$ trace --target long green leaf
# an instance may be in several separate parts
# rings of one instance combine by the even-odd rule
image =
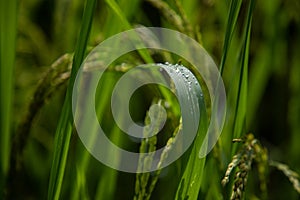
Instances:
[[[188,162],[185,170],[176,193],[176,200],[193,199],[197,199],[199,191],[201,186],[206,158],[199,158],[199,154],[201,146],[206,144],[203,144],[204,137],[206,133],[208,125],[208,121],[206,112],[206,108],[204,103],[204,99],[202,99],[200,103],[201,107],[200,106],[201,112],[200,121],[198,133],[194,142],[192,150],[190,154]]]
[[[101,170],[101,177],[98,184],[96,194],[96,199],[113,199],[114,190],[116,189],[115,186],[117,179],[117,171],[113,169],[104,166]],[[101,78],[101,82],[105,84],[98,83],[101,85],[101,91],[103,95],[101,95],[101,102],[96,105],[96,112],[99,113],[98,119],[101,123],[105,119],[103,113],[106,113],[107,105],[109,104],[110,96],[109,96],[113,86],[116,78],[116,74],[110,74],[108,73]],[[77,169],[77,176],[79,175],[83,176],[87,171],[90,162],[91,154],[86,150],[78,153],[78,160],[76,160]],[[122,139],[119,135],[119,129],[117,129],[117,126],[114,126],[110,132],[110,137],[116,144],[120,144]],[[79,199],[79,195],[81,190],[75,181],[73,185],[72,198],[73,200]],[[96,126],[89,126],[88,128],[91,133],[95,133],[97,128]],[[92,144],[96,141],[91,136],[90,143]],[[110,153],[110,149],[107,149],[106,155]],[[111,156],[115,158],[119,155],[114,154],[116,155]],[[81,148],[78,150],[82,150]],[[100,101],[95,100],[98,102]]]
[[[234,37],[235,30],[241,8],[242,0],[230,0],[230,8],[228,14],[225,34],[223,46],[221,62],[219,68],[223,79],[226,80],[226,76],[225,71],[230,71],[231,73],[233,69],[232,65],[228,65],[228,63],[232,64],[231,52],[231,48],[236,48],[236,45],[234,45],[235,40],[236,42],[236,37]],[[222,140],[217,141],[220,147],[220,153],[225,152],[229,156],[231,149],[231,139],[233,130],[232,125],[233,117],[232,111],[228,108],[227,117],[227,122],[224,127],[222,136],[221,137]],[[236,97],[236,91],[234,87],[230,87],[227,92],[228,106],[230,108],[233,104],[230,100]],[[229,80],[233,83],[233,76],[234,75],[230,74]],[[235,86],[235,83],[229,85]]]
[[[247,104],[248,82],[248,73],[249,51],[250,41],[251,29],[252,15],[255,3],[255,0],[251,0],[249,4],[247,17],[246,20],[246,24],[244,32],[243,39],[244,42],[241,51],[239,62],[240,70],[239,77],[239,81],[237,97],[236,102],[234,123],[234,138],[240,138],[243,132],[245,133],[246,129],[246,120]],[[236,153],[235,152],[235,148],[233,148],[232,154]]]
[[[240,138],[244,132],[245,135],[246,131],[246,119],[247,107],[248,85],[248,68],[249,56],[250,40],[251,30],[252,16],[255,3],[255,0],[251,0],[249,3],[248,7],[248,11],[247,15],[246,22],[243,39],[243,44],[240,55],[238,64],[240,67],[240,72],[239,76],[238,89],[236,98],[236,102],[233,125],[233,137],[236,138]],[[231,156],[232,155],[234,155],[236,151],[237,146],[232,146]]]
[[[73,86],[76,76],[78,70],[84,58],[92,22],[94,10],[96,4],[96,0],[87,0],[86,6],[84,11],[82,25],[80,32],[79,38],[75,50],[74,59],[71,74],[70,81],[68,87],[67,92],[59,122],[56,132],[55,137],[55,141],[54,156],[51,170],[49,186],[48,193],[48,199],[59,199],[66,163],[69,146],[72,130],[73,123],[72,108],[72,94]]]
[[[126,29],[132,29],[132,27],[127,19],[125,15],[122,11],[122,10],[117,3],[113,0],[106,0],[107,3],[116,14],[121,21],[123,25]],[[142,58],[143,58],[145,62],[149,63],[153,63],[153,60],[149,54],[148,51],[143,50],[139,49],[138,52]]]
[[[176,200],[193,199],[197,199],[199,191],[201,186],[206,158],[199,158],[199,153],[202,145],[208,145],[203,143],[207,131],[208,125],[208,118],[206,110],[205,101],[202,95],[201,97],[202,91],[196,88],[196,94],[199,95],[198,98],[200,114],[200,119],[198,131],[194,142],[192,148],[187,164],[176,193]]]
[[[228,17],[227,21],[226,32],[223,47],[223,53],[220,66],[220,73],[223,74],[223,72],[229,49],[230,43],[231,43],[234,32],[235,27],[236,25],[242,2],[242,0],[232,0],[230,4],[230,8]]]
[[[11,127],[11,119],[13,87],[13,72],[15,60],[16,33],[17,17],[17,0],[13,0],[9,1],[1,1],[0,4],[0,135],[1,139],[0,145],[1,157],[0,161],[1,165],[0,179],[0,187],[1,191],[5,191],[2,189],[5,179],[7,173],[9,168],[10,147]]]
[[[227,137],[222,137],[224,145],[221,146],[221,149],[228,154],[234,155],[235,150],[236,146],[232,147],[231,142],[232,138],[239,138],[242,134],[243,131],[246,131],[246,116],[248,85],[248,69],[250,37],[251,29],[252,12],[253,12],[254,5],[253,1],[249,2],[245,5],[248,12],[245,18],[245,23],[241,24],[244,29],[240,42],[242,47],[238,47],[237,45],[232,45],[234,38],[235,28],[241,8],[241,2],[237,0],[232,0],[230,6],[229,14],[224,43],[223,50],[223,54],[220,66],[220,71],[224,77],[224,70],[227,58],[227,55],[237,55],[238,59],[233,66],[237,66],[229,68],[226,70],[231,72],[229,76],[230,84],[229,82],[230,87],[227,92],[228,96],[229,109],[227,123],[224,128],[224,132]],[[231,51],[238,52],[231,54]],[[221,145],[220,141],[218,145]],[[230,45],[232,46],[230,49]],[[235,48],[234,50],[231,48]]]

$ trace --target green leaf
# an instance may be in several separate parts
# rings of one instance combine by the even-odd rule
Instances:
[[[242,0],[232,0],[230,4],[230,8],[228,16],[226,30],[224,42],[223,47],[223,52],[221,60],[220,69],[220,73],[223,74],[224,67],[226,62],[227,56],[229,49],[229,47],[231,43],[238,18],[238,14],[239,14],[242,2]]]
[[[0,138],[1,142],[0,143],[1,154],[0,163],[0,180],[0,188],[2,189],[5,179],[7,173],[9,169],[10,148],[11,126],[12,126],[11,121],[12,104],[13,86],[13,75],[15,60],[16,35],[17,29],[16,30],[17,22],[17,0],[13,0],[9,1],[1,1],[0,4],[0,69],[0,131],[1,135]]]
[[[203,175],[205,162],[206,158],[199,158],[199,153],[202,145],[207,145],[203,143],[208,127],[208,120],[206,110],[205,102],[199,83],[196,87],[192,87],[197,97],[191,97],[197,99],[197,103],[199,107],[200,115],[200,121],[198,122],[194,121],[199,125],[195,140],[192,146],[191,152],[187,164],[176,193],[176,199],[197,199],[200,188]],[[196,106],[194,105],[190,105],[191,107]],[[193,75],[191,72],[189,75]]]
[[[96,4],[96,0],[87,0],[86,6],[84,11],[82,25],[80,33],[77,44],[75,48],[74,60],[71,72],[70,82],[69,83],[65,100],[63,105],[62,112],[60,117],[59,122],[55,135],[55,143],[53,161],[50,175],[50,179],[48,193],[48,199],[59,199],[66,163],[70,140],[72,132],[73,125],[72,106],[72,94],[73,86],[76,76],[78,70],[84,58],[92,22],[94,10]]]
[[[241,53],[239,59],[238,66],[240,66],[240,70],[239,75],[235,76],[239,77],[238,92],[236,98],[236,102],[234,124],[234,133],[233,137],[236,138],[240,138],[242,134],[246,132],[246,119],[247,105],[248,83],[248,71],[249,53],[250,39],[251,31],[252,15],[255,3],[255,0],[251,0],[248,6],[248,11],[247,15],[245,28],[243,36],[243,45],[241,51]],[[235,151],[235,148],[233,148],[232,155]]]
[[[132,29],[132,26],[131,26],[129,21],[127,20],[126,16],[122,11],[122,10],[117,3],[113,0],[106,0],[107,3],[116,14],[118,18],[119,18],[122,23],[123,26],[127,29]],[[146,63],[153,63],[153,60],[147,50],[144,50],[140,49],[138,50],[137,50],[141,57],[143,58]],[[137,38],[139,38],[138,35]]]

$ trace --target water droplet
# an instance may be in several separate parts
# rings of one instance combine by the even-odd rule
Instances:
[[[165,103],[165,107],[168,108],[170,108],[170,106],[169,102],[166,101]]]

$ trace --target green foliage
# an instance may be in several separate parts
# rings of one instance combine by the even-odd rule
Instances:
[[[234,118],[233,125],[234,123],[233,133],[233,137],[236,138],[242,137],[240,136],[247,131],[246,128],[247,101],[248,91],[248,67],[249,59],[250,41],[252,18],[253,9],[254,9],[255,0],[252,0],[247,7],[248,10],[246,19],[245,20],[245,27],[242,39],[243,43],[242,44],[241,53],[239,56],[238,66],[240,66],[239,73],[236,73],[238,74],[233,76],[238,77],[238,86],[236,99],[235,103],[236,107],[235,108]],[[232,153],[236,152],[234,150]]]
[[[300,5],[298,1],[268,0],[259,2],[254,0],[237,0],[225,1],[207,0],[203,1],[163,0],[114,0],[98,1],[94,0],[80,1],[56,0],[26,0],[18,2],[13,0],[0,2],[0,105],[1,191],[6,199],[32,198],[36,199],[194,199],[296,199],[299,195],[299,138],[300,101],[299,66]],[[201,76],[197,75],[204,97],[200,98],[201,112],[200,128],[192,145],[184,155],[170,166],[153,172],[133,174],[120,172],[103,165],[90,155],[74,131],[71,104],[72,89],[76,74],[88,51],[108,37],[120,32],[138,26],[157,26],[175,29],[195,39],[207,50],[218,64],[227,91],[227,115],[223,133],[211,153],[205,158],[200,159],[198,155],[210,120],[211,103]],[[139,89],[131,100],[133,107],[130,114],[136,121],[146,124],[150,124],[148,111],[153,102],[167,107],[167,120],[164,129],[156,136],[142,140],[138,144],[127,137],[114,122],[109,106],[111,93],[117,80],[131,68],[146,63],[168,62],[173,64],[180,62],[189,69],[194,69],[185,60],[168,52],[141,49],[123,56],[112,64],[99,82],[97,90],[102,91],[95,98],[98,121],[104,127],[110,140],[122,148],[137,152],[150,152],[165,146],[171,148],[176,135],[181,129],[180,110],[176,97],[163,87],[147,87]],[[153,161],[151,157],[141,157],[139,167],[148,167]],[[107,155],[116,159],[121,159],[110,149],[106,150]],[[164,151],[160,158],[159,166],[168,155],[168,151]],[[182,85],[182,92],[188,91],[187,85]],[[97,127],[88,127],[92,133]],[[159,112],[155,119],[160,123]],[[280,160],[287,165],[271,160]],[[283,173],[287,178],[283,182]]]
[[[259,169],[260,184],[261,194],[260,199],[266,199],[266,181],[265,177],[267,165],[268,158],[266,149],[261,146],[258,141],[254,138],[253,134],[248,134],[242,139],[236,139],[232,141],[237,142],[243,142],[243,145],[237,154],[233,156],[232,160],[229,164],[224,177],[222,181],[222,185],[225,186],[229,181],[229,177],[235,167],[239,168],[236,170],[234,183],[233,185],[230,199],[234,200],[235,199],[243,199],[244,193],[247,183],[248,178],[251,168],[253,162],[255,161]]]
[[[205,158],[199,158],[200,147],[207,144],[203,143],[205,134],[207,130],[208,124],[208,122],[206,110],[204,99],[202,98],[200,103],[201,107],[201,120],[200,120],[198,133],[196,137],[185,169],[181,178],[181,180],[176,193],[176,198],[174,199],[197,199],[200,188],[202,184],[202,180],[204,175],[204,172]]]
[[[73,86],[76,76],[78,70],[80,66],[83,61],[85,54],[92,22],[96,1],[94,0],[88,0],[83,15],[82,26],[78,40],[75,50],[70,78],[65,100],[63,105],[62,112],[56,131],[54,145],[54,153],[52,166],[50,176],[48,199],[59,199],[64,175],[66,162],[69,149],[69,145],[73,127],[72,100],[72,96]]]
[[[3,186],[6,179],[7,175],[9,169],[10,149],[12,126],[12,110],[13,102],[12,104],[13,88],[13,75],[15,60],[16,35],[17,31],[16,29],[17,25],[17,6],[18,2],[15,0],[10,1],[1,1],[0,6],[0,47],[0,112],[0,141],[1,150],[0,165],[0,188],[3,192]]]

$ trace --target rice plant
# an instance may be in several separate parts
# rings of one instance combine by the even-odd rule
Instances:
[[[191,1],[175,0],[112,0],[98,1],[94,0],[74,1],[29,0],[17,1],[13,0],[0,2],[0,121],[1,139],[0,176],[1,198],[6,199],[149,199],[298,199],[300,194],[299,173],[300,112],[299,101],[299,63],[298,48],[300,40],[300,5],[299,1],[268,0],[264,1],[242,0],[219,1],[215,0]],[[211,95],[211,85],[213,81],[224,84],[226,93],[226,114],[222,130],[216,130],[211,138],[217,137],[215,145],[206,135],[214,118],[214,106],[222,108],[219,98]],[[216,66],[220,76],[208,81],[207,76],[210,72],[198,71],[192,60],[201,60],[202,64]],[[149,82],[131,93],[131,84],[117,84],[126,77],[137,82]],[[99,146],[99,125],[105,133],[105,137],[116,147]],[[194,125],[198,127],[190,144],[185,146],[187,136],[181,133]],[[114,99],[114,95],[125,96],[129,94],[128,105],[128,117],[124,117],[123,102]],[[134,125],[124,131],[123,124],[128,125],[129,117],[138,127],[144,127],[138,138],[134,136]],[[133,166],[136,161],[135,169],[120,170],[100,161],[99,154],[115,166]],[[185,48],[179,44],[183,37],[188,37],[199,46]],[[124,159],[123,155],[115,148],[138,154],[135,160]],[[122,38],[104,49],[100,46],[118,35]],[[110,61],[116,51],[122,51],[128,47],[135,48]],[[146,47],[160,47],[164,45],[179,48],[174,52],[164,49]],[[78,77],[87,78],[86,86],[78,82]],[[176,37],[163,33],[170,30],[177,31]],[[88,90],[95,82],[94,95],[90,95]],[[100,71],[102,76],[98,81],[92,77]],[[174,152],[183,152],[178,158],[172,160]],[[92,110],[97,118],[93,121],[88,115]],[[79,90],[87,94],[74,99]],[[123,86],[122,93],[115,92],[115,88]],[[160,33],[146,27],[159,27]],[[153,79],[160,80],[162,84],[153,84]],[[81,133],[78,120],[85,132]],[[83,102],[92,102],[93,108]],[[89,140],[83,137],[89,134]],[[129,35],[122,35],[126,30]]]

